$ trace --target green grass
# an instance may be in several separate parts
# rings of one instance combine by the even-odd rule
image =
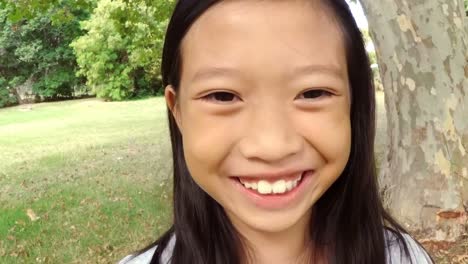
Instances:
[[[167,228],[171,217],[170,208],[170,188],[167,180],[171,172],[170,149],[166,121],[166,110],[163,98],[152,98],[138,101],[107,103],[92,99],[40,104],[0,109],[0,263],[114,263],[125,255],[146,245]],[[40,218],[33,222],[27,214],[29,208]]]

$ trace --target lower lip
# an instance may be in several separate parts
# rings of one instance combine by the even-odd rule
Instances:
[[[256,206],[264,209],[275,210],[285,208],[295,203],[300,200],[313,178],[314,171],[305,171],[300,182],[295,188],[288,192],[281,194],[273,194],[263,195],[259,193],[254,190],[248,189],[239,182],[237,178],[233,178],[231,179],[237,189],[256,205]]]

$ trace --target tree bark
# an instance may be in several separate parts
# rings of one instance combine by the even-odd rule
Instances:
[[[369,22],[369,28],[375,47],[384,88],[389,141],[379,177],[380,186],[386,207],[408,230],[421,232],[427,239],[453,241],[466,232],[468,199],[468,25],[462,0],[445,1],[441,0],[360,0]]]

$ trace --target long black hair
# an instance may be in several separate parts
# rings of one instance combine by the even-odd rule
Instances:
[[[333,14],[344,38],[351,93],[351,153],[347,164],[342,174],[316,203],[313,208],[313,225],[310,229],[313,252],[322,252],[328,263],[337,263],[373,264],[386,262],[386,242],[385,232],[392,232],[404,254],[409,255],[408,245],[402,235],[406,231],[384,210],[378,191],[376,171],[374,158],[375,114],[375,93],[369,61],[365,49],[363,38],[345,0],[321,0],[322,4]],[[182,137],[172,114],[168,108],[168,115],[173,157],[173,190],[174,222],[171,228],[156,241],[140,252],[157,245],[151,263],[158,263],[171,238],[176,237],[172,255],[172,264],[239,264],[247,261],[247,251],[243,244],[243,240],[226,215],[223,208],[194,182],[187,167],[183,154]],[[176,91],[180,87],[182,57],[181,56],[181,43],[186,33],[199,16],[221,0],[179,0],[169,23],[165,40],[162,63],[163,86],[172,85]]]

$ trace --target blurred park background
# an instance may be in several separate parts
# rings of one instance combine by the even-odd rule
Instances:
[[[114,263],[125,255],[150,243],[171,223],[171,156],[160,71],[161,55],[164,33],[175,1],[165,0],[32,0],[18,1],[0,0],[0,263]],[[390,210],[423,244],[439,263],[468,263],[467,211],[468,207],[468,153],[468,86],[468,35],[468,0],[444,1],[429,0],[421,4],[403,1],[349,1],[349,3],[364,36],[372,66],[377,92],[377,121],[376,154],[380,172],[382,193]],[[402,176],[389,179],[392,174]]]

